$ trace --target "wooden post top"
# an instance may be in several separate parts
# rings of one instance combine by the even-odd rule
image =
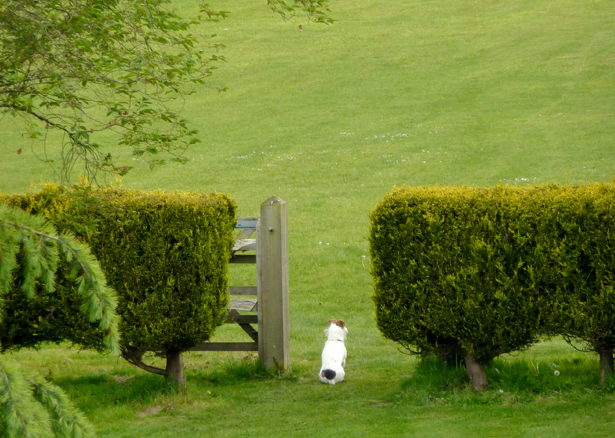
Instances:
[[[272,196],[261,204],[262,206],[280,204],[286,204],[286,202],[284,200],[277,196]]]

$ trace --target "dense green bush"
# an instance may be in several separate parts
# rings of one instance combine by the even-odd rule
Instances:
[[[127,360],[147,370],[169,376],[169,361],[166,370],[159,370],[145,364],[142,359],[145,352],[153,352],[168,359],[174,358],[197,343],[207,341],[216,327],[224,321],[229,300],[227,270],[233,238],[236,205],[227,196],[220,194],[146,192],[117,188],[66,190],[56,186],[46,186],[40,193],[5,197],[10,203],[30,212],[43,214],[61,230],[69,229],[89,244],[100,263],[110,285],[118,292],[122,354]],[[58,330],[69,330],[61,316],[54,327],[49,326],[54,316],[44,319],[52,307],[67,309],[62,303],[33,301],[29,306],[37,311],[37,317],[48,325],[45,331],[47,337],[58,336]],[[17,325],[26,326],[33,321],[23,312],[22,301],[9,301],[19,306],[13,310],[12,326],[2,326],[2,333],[14,333]],[[67,338],[89,347],[97,348],[91,330],[79,326]],[[64,289],[61,300],[71,301],[72,291]],[[20,339],[18,345],[25,345],[31,341]],[[19,315],[23,315],[24,321],[18,322]],[[17,343],[14,337],[7,342]]]
[[[536,341],[540,333],[541,313],[539,288],[541,272],[534,269],[531,259],[545,257],[541,250],[537,250],[532,240],[533,231],[526,220],[522,202],[506,202],[507,192],[502,189],[490,190],[471,188],[401,188],[390,193],[371,214],[370,246],[375,290],[374,297],[378,327],[385,336],[417,354],[458,355],[478,364],[484,364],[501,354],[521,349]]]
[[[11,285],[9,293],[4,296],[4,312],[0,327],[0,348],[1,352],[30,347],[36,348],[43,342],[59,343],[66,340],[82,348],[92,349],[102,352],[106,350],[104,340],[105,333],[98,328],[97,324],[88,322],[82,315],[81,308],[82,299],[78,295],[76,288],[68,286],[64,272],[66,268],[65,263],[61,262],[58,271],[58,287],[55,293],[45,293],[40,285],[36,285],[36,295],[32,298],[26,297],[21,290],[19,285],[22,280],[21,276],[16,276],[16,282]]]
[[[613,373],[613,352],[615,342],[615,184],[594,184],[593,185],[559,188],[549,200],[553,213],[549,219],[544,221],[545,232],[551,236],[555,262],[556,287],[549,291],[552,295],[547,313],[547,333],[563,335],[568,341],[581,341],[584,347],[599,354],[601,365],[600,382],[605,384],[607,374]]]
[[[594,350],[612,338],[615,296],[612,292],[613,247],[609,241],[615,232],[611,212],[614,186],[601,184],[584,187],[561,186],[476,188],[405,188],[392,190],[371,214],[370,244],[377,324],[383,334],[412,352],[420,354],[457,355],[464,357],[473,383],[486,388],[486,381],[480,383],[481,366],[498,355],[527,347],[545,332],[587,340]],[[471,375],[474,368],[478,369],[479,375]]]

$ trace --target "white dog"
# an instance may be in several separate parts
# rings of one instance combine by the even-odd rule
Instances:
[[[322,354],[322,366],[319,373],[319,377],[321,382],[334,385],[339,382],[343,381],[345,374],[344,369],[347,353],[344,343],[348,330],[342,320],[329,320],[329,328],[325,330],[327,338]]]

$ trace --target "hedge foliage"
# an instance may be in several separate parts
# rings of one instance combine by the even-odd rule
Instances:
[[[19,207],[28,212],[42,214],[62,231],[68,229],[89,245],[102,266],[110,286],[117,290],[119,301],[117,311],[120,316],[121,347],[123,351],[150,351],[164,356],[170,353],[184,351],[197,343],[207,341],[225,318],[229,299],[228,292],[227,267],[233,242],[236,204],[223,194],[144,192],[120,188],[81,188],[66,190],[54,185],[47,185],[38,193],[23,195],[2,195],[0,200]],[[67,339],[87,348],[101,349],[99,332],[90,324],[78,323],[73,316],[77,305],[75,292],[68,284],[58,286],[59,293],[52,295],[36,294],[41,299],[25,300],[12,292],[6,301],[7,316],[0,326],[0,338],[3,349],[34,345],[43,340],[57,341]]]
[[[583,340],[593,351],[612,350],[615,346],[615,184],[595,184],[586,186],[567,187],[555,195],[550,202],[552,209],[548,223],[549,228],[544,231],[552,235],[556,268],[555,288],[548,291],[552,298],[549,303],[547,333],[563,335],[567,339]]]
[[[592,349],[615,345],[615,294],[613,290],[615,265],[615,186],[611,184],[594,184],[586,186],[550,186],[480,188],[406,187],[395,189],[371,212],[370,245],[377,325],[383,334],[414,353],[445,355],[470,353],[482,364],[501,354],[525,348],[544,334],[558,334],[587,341]]]

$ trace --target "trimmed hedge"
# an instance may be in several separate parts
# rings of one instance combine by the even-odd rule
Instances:
[[[615,346],[615,294],[613,290],[615,263],[615,186],[611,184],[594,184],[586,186],[554,186],[471,188],[406,187],[395,189],[371,212],[370,245],[377,324],[384,336],[397,342],[412,352],[423,355],[433,353],[440,356],[471,354],[479,363],[485,363],[498,355],[522,349],[536,341],[541,334],[559,334],[587,341],[592,349]]]
[[[548,316],[547,333],[564,335],[564,339],[582,341],[591,349],[601,355],[601,377],[604,384],[605,372],[613,372],[613,351],[615,344],[615,184],[596,184],[562,189],[552,200],[553,216],[549,222],[549,229],[554,241],[553,245],[556,256],[557,281],[555,290],[548,291],[552,294]]]
[[[473,354],[478,361],[485,362],[501,354],[525,347],[536,341],[540,331],[541,312],[539,286],[542,273],[530,259],[543,260],[545,255],[531,240],[533,230],[525,216],[533,214],[522,210],[524,203],[519,196],[516,202],[504,202],[508,192],[501,189],[491,190],[467,188],[410,188],[394,189],[371,213],[370,244],[375,291],[374,298],[378,326],[384,335],[412,351],[423,355],[433,353],[439,356]],[[534,214],[539,214],[541,208],[534,208]]]
[[[117,291],[119,300],[117,311],[121,318],[121,347],[125,356],[150,351],[163,356],[187,350],[197,343],[207,341],[225,318],[229,301],[227,271],[232,246],[236,204],[223,194],[146,192],[117,188],[65,190],[57,186],[47,184],[40,193],[24,195],[3,195],[0,200],[21,208],[25,211],[44,215],[61,230],[68,229],[89,244],[105,273],[109,284]],[[100,348],[96,330],[90,325],[74,325],[70,317],[76,306],[75,293],[68,285],[59,285],[57,295],[26,301],[10,296],[6,306],[6,317],[0,326],[0,337],[3,349],[34,345],[43,340],[59,341],[64,338],[88,348]]]

